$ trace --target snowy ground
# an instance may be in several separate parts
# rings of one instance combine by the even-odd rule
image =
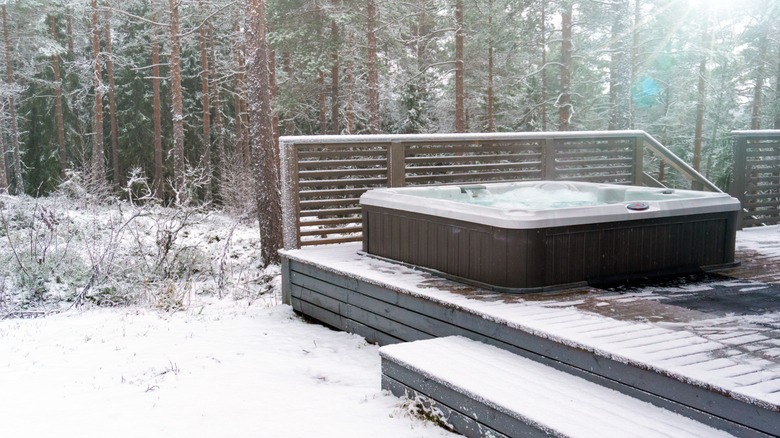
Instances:
[[[137,307],[67,312],[43,318],[0,320],[0,424],[5,437],[149,437],[366,436],[410,437],[447,436],[444,430],[411,416],[398,399],[381,391],[378,349],[361,338],[301,321],[287,306],[246,305],[245,301],[210,299],[183,312],[169,313]]]
[[[223,214],[194,211],[185,214],[157,207],[141,208],[96,203],[86,198],[55,197],[45,200],[1,196],[0,205],[0,437],[197,437],[322,436],[421,437],[449,435],[446,431],[411,414],[411,407],[380,389],[380,363],[377,346],[367,344],[362,338],[305,322],[279,301],[279,282],[270,271],[258,269],[257,229]]]

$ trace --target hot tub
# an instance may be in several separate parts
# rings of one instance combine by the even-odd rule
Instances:
[[[371,190],[361,196],[363,228],[363,251],[367,254],[419,267],[468,283],[504,292],[535,292],[640,278],[709,271],[733,266],[739,201],[724,193],[719,193],[565,181],[526,182],[392,188]]]

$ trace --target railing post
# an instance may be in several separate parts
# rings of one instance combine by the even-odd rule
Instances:
[[[745,195],[747,191],[746,182],[746,168],[747,164],[746,157],[746,148],[747,138],[737,133],[732,133],[732,148],[733,158],[732,177],[728,191],[731,196],[738,199],[744,208],[746,200]],[[741,208],[738,220],[738,228],[742,229],[742,221],[743,217]]]
[[[388,187],[400,187],[405,186],[405,174],[406,170],[405,159],[405,147],[403,143],[399,142],[391,142],[388,148],[387,168],[388,176]]]
[[[542,147],[541,168],[541,180],[553,180],[557,179],[556,165],[555,160],[556,142],[554,137],[547,137]]]
[[[290,260],[286,257],[281,257],[282,286],[282,304],[292,305],[291,289],[292,287],[290,276],[291,275],[290,268]]]
[[[290,142],[280,139],[281,184],[281,195],[283,242],[284,249],[295,249],[300,248],[301,244],[300,237],[300,204],[297,148],[294,142]]]
[[[733,160],[732,179],[729,188],[729,194],[743,202],[746,189],[745,185],[746,177],[745,173],[746,169],[746,138],[734,133],[732,143]]]
[[[637,186],[644,185],[644,166],[643,162],[644,152],[644,139],[639,136],[634,136],[634,150],[633,167],[632,184]]]

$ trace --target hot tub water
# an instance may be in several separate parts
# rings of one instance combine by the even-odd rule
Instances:
[[[631,201],[656,201],[692,198],[697,196],[686,192],[667,189],[632,188],[625,186],[600,185],[596,186],[584,185],[580,183],[550,181],[528,185],[528,183],[510,183],[502,185],[483,185],[485,184],[456,186],[461,190],[457,191],[451,186],[432,187],[418,192],[414,195],[426,198],[444,200],[467,204],[506,209],[517,209],[542,210],[614,204]]]

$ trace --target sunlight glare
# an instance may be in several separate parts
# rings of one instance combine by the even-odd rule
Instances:
[[[687,0],[690,7],[695,8],[707,8],[711,10],[722,10],[731,8],[740,5],[738,4],[745,0]]]

